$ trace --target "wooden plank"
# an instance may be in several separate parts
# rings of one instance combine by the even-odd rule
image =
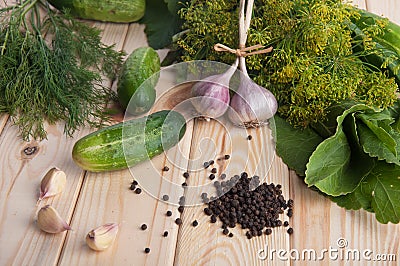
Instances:
[[[352,3],[354,5],[358,7],[359,8],[366,9],[366,0],[353,0]]]
[[[398,24],[400,24],[400,17],[399,13],[400,7],[400,2],[396,0],[382,0],[378,1],[370,0],[366,0],[366,9],[378,15],[382,15],[388,18],[394,22]]]
[[[0,245],[1,249],[0,264],[4,265],[8,264],[25,265],[29,264],[44,265],[55,264],[66,233],[54,235],[43,233],[37,227],[34,221],[37,209],[36,204],[41,179],[49,168],[56,166],[65,171],[68,178],[67,185],[62,194],[56,197],[44,200],[40,206],[50,204],[59,211],[60,215],[67,221],[71,219],[74,205],[82,182],[82,172],[73,163],[70,156],[73,139],[64,137],[62,126],[49,128],[48,140],[37,142],[23,142],[18,136],[17,128],[7,124],[0,138],[0,144],[2,151],[0,155],[0,161],[2,162],[0,188]],[[26,155],[23,151],[27,148],[34,148],[38,150],[32,155]],[[75,137],[81,137],[78,133]]]
[[[247,171],[251,176],[257,174],[268,183],[283,184],[283,194],[288,200],[289,190],[288,169],[278,158],[274,158],[274,151],[269,128],[254,129],[247,131],[234,126],[223,118],[217,122],[213,120],[209,122],[197,121],[193,137],[189,168],[191,169],[190,176],[187,182],[189,186],[186,195],[190,207],[186,207],[182,215],[183,225],[180,229],[175,260],[175,265],[264,265],[265,261],[258,257],[258,251],[268,246],[280,249],[290,249],[289,236],[283,227],[273,229],[273,234],[269,236],[265,235],[248,240],[245,235],[245,231],[237,227],[229,230],[234,234],[233,239],[223,235],[220,221],[214,224],[209,222],[209,217],[205,215],[203,210],[205,206],[198,201],[202,192],[207,192],[210,196],[214,191],[212,183],[209,179],[210,169],[204,170],[202,163],[212,159],[216,162],[219,155],[230,154],[231,158],[226,164],[218,164],[218,174],[226,173],[228,177]],[[191,224],[195,219],[200,223],[195,229]],[[254,137],[250,142],[246,139],[248,133]],[[288,218],[282,215],[283,220]],[[286,261],[279,264],[288,264]]]

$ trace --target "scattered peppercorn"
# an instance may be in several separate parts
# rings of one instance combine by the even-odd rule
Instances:
[[[142,224],[141,227],[142,230],[146,230],[147,229],[147,225],[146,224]]]
[[[150,248],[146,248],[145,247],[144,252],[148,254],[149,252],[150,254]]]
[[[164,231],[163,236],[166,237],[168,236],[168,231]]]
[[[224,228],[222,232],[225,236],[226,235],[230,232],[229,231],[226,227],[225,230]]]
[[[215,215],[211,215],[210,220],[211,223],[216,223],[217,219]]]
[[[267,228],[265,231],[265,234],[268,235],[272,234],[272,229],[271,228]]]
[[[209,177],[210,181],[211,180],[215,179],[215,174],[210,174]]]
[[[206,170],[210,165],[210,163],[208,162],[204,162],[203,165],[203,166]]]
[[[182,223],[182,219],[180,218],[176,218],[175,222],[177,225],[181,225]]]
[[[167,195],[163,195],[162,199],[165,201],[168,201],[169,200],[169,196]]]
[[[282,224],[286,227],[290,224],[288,223],[290,222],[286,221]]]
[[[135,191],[136,194],[139,194],[143,191],[139,188],[136,188]]]
[[[292,234],[293,232],[293,228],[288,228],[287,231],[288,234]]]
[[[181,196],[179,199],[179,202],[178,203],[180,206],[185,205],[186,200],[185,196]]]
[[[192,224],[195,228],[198,224],[198,221],[196,220],[194,220]]]
[[[217,168],[212,168],[211,173],[215,173],[213,174],[217,173]]]
[[[223,174],[222,173],[220,177],[222,180],[226,178],[226,174],[224,173]]]
[[[172,212],[168,210],[166,213],[166,214],[168,217],[172,216]]]
[[[184,172],[183,175],[184,178],[188,178],[189,177],[189,173],[188,172]]]
[[[178,208],[178,212],[182,213],[184,209],[184,206],[179,206]]]
[[[228,235],[229,237],[233,237],[233,233],[229,233]]]
[[[162,170],[165,171],[169,171],[169,167],[168,166],[164,166]]]

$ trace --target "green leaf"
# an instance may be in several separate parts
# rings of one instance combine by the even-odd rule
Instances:
[[[353,106],[337,118],[338,125],[337,130],[335,135],[323,141],[311,156],[307,165],[305,182],[310,186],[314,185],[321,191],[326,194],[333,196],[338,196],[347,194],[355,190],[364,177],[370,172],[373,166],[373,160],[367,155],[363,151],[358,141],[354,111],[366,110],[365,106]]]
[[[295,128],[283,119],[276,115],[273,122],[275,125],[270,127],[276,129],[273,133],[276,145],[276,153],[280,156],[287,166],[295,171],[299,176],[305,176],[306,165],[310,156],[316,148],[323,140],[323,138],[310,128],[304,129]]]
[[[144,17],[139,22],[146,25],[145,31],[149,45],[155,49],[160,49],[165,47],[172,43],[172,38],[180,29],[181,21],[178,16],[177,11],[180,7],[184,1],[170,0],[165,1],[161,0],[146,0],[146,9]]]
[[[370,198],[371,205],[376,214],[376,218],[379,222],[384,223],[392,222],[393,223],[400,223],[400,167],[396,165],[383,162],[379,162],[377,165],[364,181],[362,182],[361,186],[364,197]]]
[[[371,200],[362,193],[362,187],[360,184],[354,191],[345,195],[338,196],[336,197],[330,197],[332,196],[328,197],[339,206],[344,208],[348,210],[358,210],[362,208],[367,211],[372,212],[374,212],[371,205]]]
[[[362,208],[362,206],[356,196],[356,190],[351,193],[348,194],[335,197],[328,197],[339,206],[344,208],[348,210],[358,210]]]
[[[384,160],[389,163],[393,163],[399,165],[400,165],[399,158],[394,154],[398,154],[397,149],[399,149],[400,143],[400,137],[398,133],[392,132],[392,135],[390,135],[395,143],[394,148],[396,149],[396,153],[393,153],[392,150],[387,147],[370,128],[363,123],[359,122],[357,126],[361,144],[365,152],[369,154],[372,157],[376,157],[380,160]]]
[[[369,119],[372,116],[365,114],[358,114],[357,117],[361,119],[361,120],[373,133],[376,137],[381,143],[381,145],[384,145],[386,149],[393,153],[394,156],[397,157],[397,153],[396,148],[397,143],[396,142],[388,132],[383,128],[378,126],[377,122]]]
[[[305,182],[310,186],[315,185],[323,192],[332,195],[327,191],[321,190],[317,183],[329,178],[332,179],[342,176],[350,161],[351,151],[345,133],[340,129],[335,135],[323,141],[316,149],[311,156],[307,165],[306,175]]]

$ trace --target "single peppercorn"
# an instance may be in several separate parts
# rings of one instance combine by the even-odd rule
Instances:
[[[183,177],[187,179],[189,177],[189,173],[188,172],[184,172],[183,175]]]
[[[198,224],[198,221],[196,220],[194,220],[192,224],[195,228]]]
[[[163,236],[166,237],[168,236],[168,231],[164,231]]]
[[[217,173],[217,168],[212,168],[211,173],[215,173],[213,174]]]
[[[184,209],[184,206],[179,206],[178,208],[178,212],[182,213]]]
[[[286,220],[283,224],[283,226],[287,227],[289,224],[288,220],[287,222]]]
[[[149,252],[150,254],[150,248],[146,248],[145,247],[144,252],[148,254]]]
[[[288,234],[293,234],[293,228],[288,228],[287,231]]]
[[[252,135],[248,135],[247,138],[247,140],[252,140]]]
[[[139,194],[143,191],[139,188],[136,188],[135,191],[136,194]]]
[[[180,218],[176,218],[175,222],[177,225],[181,225],[182,223],[182,219]]]
[[[147,229],[147,225],[146,224],[142,224],[141,227],[142,230],[146,230]]]
[[[162,170],[165,171],[169,171],[169,167],[168,166],[164,166]]]
[[[169,196],[167,195],[163,195],[162,198],[164,201],[168,201],[169,200]]]
[[[215,178],[215,174],[210,174],[209,177],[210,180],[214,180]]]
[[[168,210],[166,213],[166,214],[168,217],[172,216],[172,212]]]

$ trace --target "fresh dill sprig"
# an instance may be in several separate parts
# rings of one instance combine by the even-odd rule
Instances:
[[[114,95],[113,91],[102,84],[104,76],[113,79],[122,62],[123,53],[115,51],[113,46],[104,45],[101,41],[100,31],[84,23],[75,20],[67,14],[60,13],[49,7],[47,3],[37,0],[26,0],[14,5],[0,9],[0,112],[8,112],[19,129],[23,140],[46,138],[47,134],[44,123],[53,124],[60,121],[64,121],[64,133],[70,136],[79,128],[85,125],[98,127],[109,120],[105,109],[106,105]]]

